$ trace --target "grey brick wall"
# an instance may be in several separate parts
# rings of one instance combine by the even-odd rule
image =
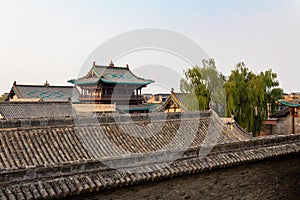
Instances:
[[[292,134],[292,117],[290,114],[289,116],[281,118],[278,119],[277,125],[273,126],[272,129],[272,133],[276,135],[276,134],[281,135]],[[299,117],[295,117],[295,132],[298,133],[300,132],[300,119]]]
[[[255,163],[201,173],[197,174],[178,177],[157,182],[152,182],[131,186],[103,191],[86,196],[80,196],[73,198],[78,200],[83,199],[91,200],[102,199],[220,199],[224,200],[229,199],[245,199],[249,200],[258,199],[299,199],[300,193],[300,163],[299,154],[287,156]]]

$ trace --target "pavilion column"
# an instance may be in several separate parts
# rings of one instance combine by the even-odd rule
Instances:
[[[295,115],[294,117],[295,113],[295,108],[292,107],[292,134],[295,134]]]

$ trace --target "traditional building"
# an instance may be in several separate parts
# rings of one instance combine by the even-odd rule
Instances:
[[[10,91],[6,96],[5,101],[18,102],[32,102],[47,101],[51,102],[58,101],[72,101],[73,103],[77,103],[78,101],[79,93],[77,89],[72,86],[54,86],[50,85],[47,81],[44,85],[27,85],[17,84],[16,81],[15,81]]]
[[[154,112],[167,112],[165,113],[172,112],[186,112],[187,110],[186,106],[184,104],[184,99],[186,96],[186,94],[182,93],[174,93],[173,89],[172,88],[171,93],[163,102],[161,106],[157,108]]]
[[[167,100],[170,95],[170,93],[157,93],[159,94],[154,94],[150,96],[146,94],[143,94],[147,97],[148,97],[146,102],[150,104],[162,104]]]
[[[119,67],[115,66],[112,62],[108,66],[96,65],[94,62],[91,70],[83,77],[76,79],[68,80],[74,84],[80,88],[80,97],[77,99],[83,104],[116,104],[119,110],[131,113],[138,112],[149,112],[149,106],[143,104],[144,98],[143,98],[141,90],[149,84],[155,82],[148,79],[141,78],[137,76],[131,72],[128,65],[125,67]]]
[[[299,133],[300,131],[300,118],[298,114],[299,109],[300,107],[299,100],[289,100],[288,102],[283,100],[278,100],[280,111],[272,115],[270,115],[268,119],[262,121],[263,128],[262,135],[277,135],[292,134]]]

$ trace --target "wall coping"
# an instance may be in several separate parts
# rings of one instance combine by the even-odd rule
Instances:
[[[176,150],[160,151],[152,153],[144,153],[118,157],[114,157],[97,160],[90,160],[70,162],[59,165],[30,166],[27,168],[18,168],[8,171],[2,170],[0,173],[0,185],[6,184],[11,182],[35,180],[42,177],[42,179],[65,176],[70,176],[75,174],[104,171],[102,172],[115,170],[109,166],[115,166],[119,168],[129,169],[137,167],[142,167],[162,164],[170,162],[172,163],[172,156],[177,156],[181,154],[181,158],[174,162],[179,162],[187,160],[200,159],[204,162],[204,166],[203,170],[214,168],[221,168],[235,164],[239,164],[243,162],[253,162],[258,160],[262,160],[282,155],[300,152],[300,134],[295,134],[293,135],[271,136],[254,138],[248,141],[235,142],[235,143],[220,144],[213,146],[203,146],[199,148],[192,148],[185,150]],[[224,155],[230,155],[233,157],[231,161],[225,162],[217,161],[213,162],[213,167],[209,166],[212,165],[209,159]],[[200,148],[204,148],[211,149],[211,151],[206,157],[202,157],[199,153]],[[245,152],[251,152],[254,151],[260,151],[259,155],[252,157],[253,152],[249,158]],[[283,147],[288,147],[287,151],[280,153],[275,150]]]

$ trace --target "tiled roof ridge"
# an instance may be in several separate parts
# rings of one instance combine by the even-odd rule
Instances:
[[[24,125],[25,126],[17,127],[6,127],[2,128],[0,123],[0,131],[3,132],[8,132],[18,130],[18,131],[25,130],[32,130],[53,129],[58,128],[73,127],[71,128],[78,127],[83,127],[98,126],[99,122],[90,123],[86,124],[82,123],[74,124],[74,119],[71,115],[70,117],[64,117],[58,118],[60,117],[50,118],[33,118],[29,120],[20,119],[20,121],[23,121]],[[148,122],[146,121],[118,121],[116,122],[102,122],[101,125],[103,126],[116,125],[137,124],[143,124]],[[198,120],[202,121],[212,117],[203,117],[201,118],[193,118],[173,119],[168,119],[168,122],[178,122],[183,121]],[[26,123],[32,121],[35,125],[35,120],[39,120],[37,121],[43,120],[47,121],[48,120],[53,120],[53,123],[47,124],[48,125],[36,126],[32,126]],[[61,119],[67,120],[67,122],[62,124],[58,124],[54,122],[56,122],[56,120],[61,121]],[[19,120],[10,119],[7,121],[15,122],[15,123],[19,121]],[[165,120],[156,120],[153,122],[165,122]],[[81,117],[84,118],[86,117]],[[3,119],[2,122],[4,121]]]
[[[223,144],[229,148],[225,151],[221,151],[221,146],[218,151],[214,152],[203,158],[196,155],[180,159],[170,164],[156,164],[139,168],[139,174],[130,169],[105,171],[76,173],[68,176],[66,175],[61,177],[57,176],[50,178],[16,182],[12,182],[9,184],[1,184],[0,195],[2,199],[16,198],[21,199],[40,199],[64,197],[111,188],[119,187],[134,184],[179,176],[187,174],[193,174],[216,169],[229,167],[283,156],[283,155],[300,153],[300,134],[294,135],[275,137],[266,137],[252,140],[246,143],[253,144],[244,149],[237,148],[237,145]],[[191,154],[198,151],[194,150]],[[146,170],[151,168],[151,171]]]
[[[108,66],[95,64],[94,67],[98,67],[109,68],[114,68],[125,69],[129,71],[129,68],[120,66],[114,66],[116,65],[112,66]]]
[[[102,77],[105,73],[107,69],[114,69],[121,70],[125,70],[129,72],[136,78],[143,80],[149,80],[144,78],[139,77],[132,72],[129,68],[120,66],[109,66],[99,65],[95,64],[92,69],[92,70],[96,67],[105,68],[105,69],[102,74],[101,73],[99,77],[101,78],[101,75]],[[94,69],[95,74],[98,76],[98,75]]]
[[[23,102],[25,101],[22,102],[22,101],[17,102],[19,101],[10,101],[12,102],[5,101],[1,101],[0,104],[8,105],[19,104],[36,104],[34,105],[39,104],[67,104],[65,103],[69,104],[73,104],[70,101],[66,100],[59,100],[55,101],[31,101],[25,102],[27,101]]]
[[[144,113],[136,115],[125,114],[109,113],[87,116],[80,116],[72,115],[68,116],[46,117],[41,117],[26,119],[4,119],[0,120],[0,130],[4,128],[17,128],[24,124],[29,124],[30,127],[45,126],[45,127],[49,126],[53,126],[66,125],[71,123],[74,124],[74,119],[77,126],[83,123],[95,123],[108,124],[117,122],[119,123],[123,121],[136,122],[149,122],[149,120],[154,121],[158,121],[159,119],[163,120],[180,119],[194,119],[210,117],[211,115],[211,111],[207,110],[208,111],[193,112],[181,114],[179,113]],[[55,102],[30,102],[29,104],[33,105],[44,104],[51,104]],[[15,104],[24,104],[24,102],[12,102]],[[13,103],[4,102],[2,103],[8,105]],[[68,102],[60,102],[63,104],[71,104]]]
[[[104,75],[111,70],[125,70],[127,74],[127,72],[138,81],[141,81],[143,85],[146,84],[146,85],[154,82],[153,80],[149,79],[142,78],[133,73],[128,67],[111,66],[97,65],[94,63],[92,67],[86,75],[82,77],[76,79],[72,79],[68,81],[74,84],[94,84],[98,83],[98,81],[103,81],[101,82],[108,83],[114,82],[117,80],[108,80]],[[132,83],[131,83],[127,81],[123,82],[119,82],[117,81],[119,83],[138,84],[133,81]]]
[[[96,65],[92,68],[97,67],[104,67],[106,68],[100,76],[100,78],[104,75],[107,69],[111,69],[124,70],[128,71],[128,73],[129,73],[136,78],[140,80],[147,81],[154,81],[150,79],[146,79],[138,76],[134,73],[127,67],[115,66],[106,66]]]
[[[25,87],[42,87],[57,88],[74,88],[75,90],[75,87],[73,86],[56,85],[46,85],[48,86],[44,85],[39,85],[27,84],[29,85],[25,84],[17,84],[13,86],[19,87],[17,86]]]

